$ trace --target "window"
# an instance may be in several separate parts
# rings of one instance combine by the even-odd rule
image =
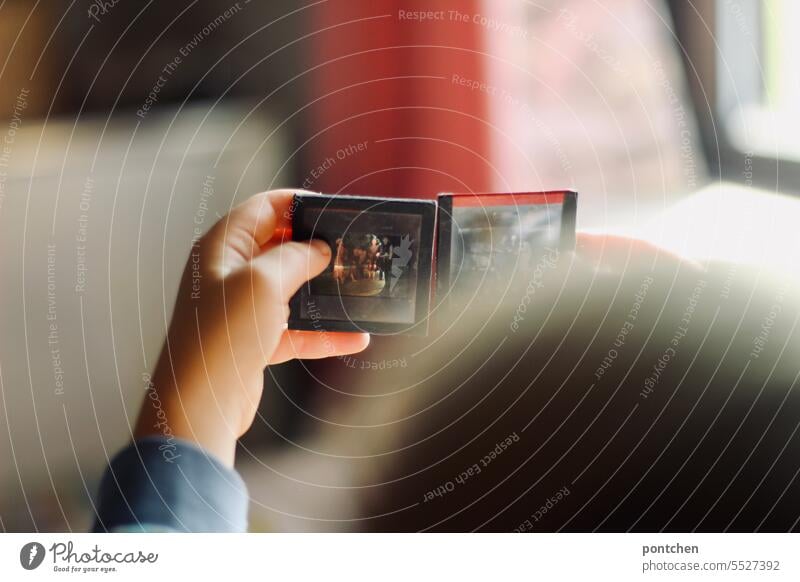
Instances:
[[[717,20],[720,51],[717,65],[718,105],[727,138],[736,149],[762,156],[788,160],[800,161],[800,76],[800,38],[794,29],[800,21],[800,3],[794,0],[718,0]]]
[[[786,192],[800,193],[800,66],[800,35],[795,31],[800,19],[800,3],[795,0],[715,0],[712,23],[716,53],[713,72],[700,70],[699,75],[711,73],[714,85],[706,94],[713,96],[710,106],[714,122],[706,125],[706,130],[715,132],[713,142],[719,146],[720,173],[728,178],[748,182]]]

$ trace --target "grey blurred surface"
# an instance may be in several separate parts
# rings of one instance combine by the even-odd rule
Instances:
[[[106,460],[126,442],[145,388],[145,373],[149,373],[161,346],[179,278],[194,236],[207,230],[236,203],[258,191],[286,185],[279,170],[287,156],[284,135],[269,115],[245,102],[217,104],[211,102],[153,111],[142,120],[132,110],[123,110],[110,117],[90,117],[77,124],[54,118],[45,123],[26,122],[16,135],[0,215],[0,260],[4,274],[0,288],[0,315],[2,330],[2,398],[0,402],[0,516],[6,529],[14,530],[85,529],[91,520],[89,501]]]

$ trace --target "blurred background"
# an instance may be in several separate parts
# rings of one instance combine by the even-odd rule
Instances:
[[[193,239],[248,195],[276,187],[299,187],[322,192],[432,198],[439,192],[535,191],[569,188],[579,190],[578,222],[587,255],[554,272],[526,335],[508,336],[507,318],[520,304],[516,294],[456,318],[453,327],[422,342],[377,337],[369,351],[355,360],[279,365],[269,370],[259,419],[242,443],[238,461],[252,495],[251,527],[255,531],[321,531],[455,529],[541,530],[797,529],[798,421],[795,285],[800,257],[800,149],[799,4],[786,0],[615,0],[521,1],[457,0],[178,1],[82,0],[40,3],[7,0],[0,5],[0,322],[0,530],[11,531],[87,530],[92,520],[94,491],[108,458],[126,443],[164,337],[178,280]],[[700,279],[707,299],[664,384],[651,398],[641,397],[642,385],[668,345]],[[644,280],[655,278],[640,333],[596,390],[587,393]],[[431,509],[426,495],[476,463],[511,434],[523,435],[498,462]],[[565,486],[560,512],[531,517]],[[491,328],[471,329],[477,312]],[[469,357],[464,338],[480,338]],[[750,357],[760,336],[765,350]]]

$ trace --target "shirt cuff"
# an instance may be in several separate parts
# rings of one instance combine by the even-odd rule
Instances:
[[[243,532],[247,530],[248,491],[239,474],[196,445],[176,438],[153,436],[136,441],[120,452],[110,463],[101,481],[96,509],[97,519],[93,528],[94,532],[119,531]]]

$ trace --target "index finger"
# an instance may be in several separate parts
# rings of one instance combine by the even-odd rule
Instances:
[[[279,230],[286,231],[290,227],[293,201],[296,190],[274,190],[260,193],[252,196],[234,208],[213,227],[204,238],[205,246],[208,250],[206,255],[211,265],[218,265],[226,269],[250,260],[259,254]]]
[[[289,228],[291,221],[292,204],[295,192],[294,190],[274,190],[260,193],[252,196],[232,210],[225,221],[226,231],[241,229],[250,236],[259,248],[271,240],[276,230]]]

